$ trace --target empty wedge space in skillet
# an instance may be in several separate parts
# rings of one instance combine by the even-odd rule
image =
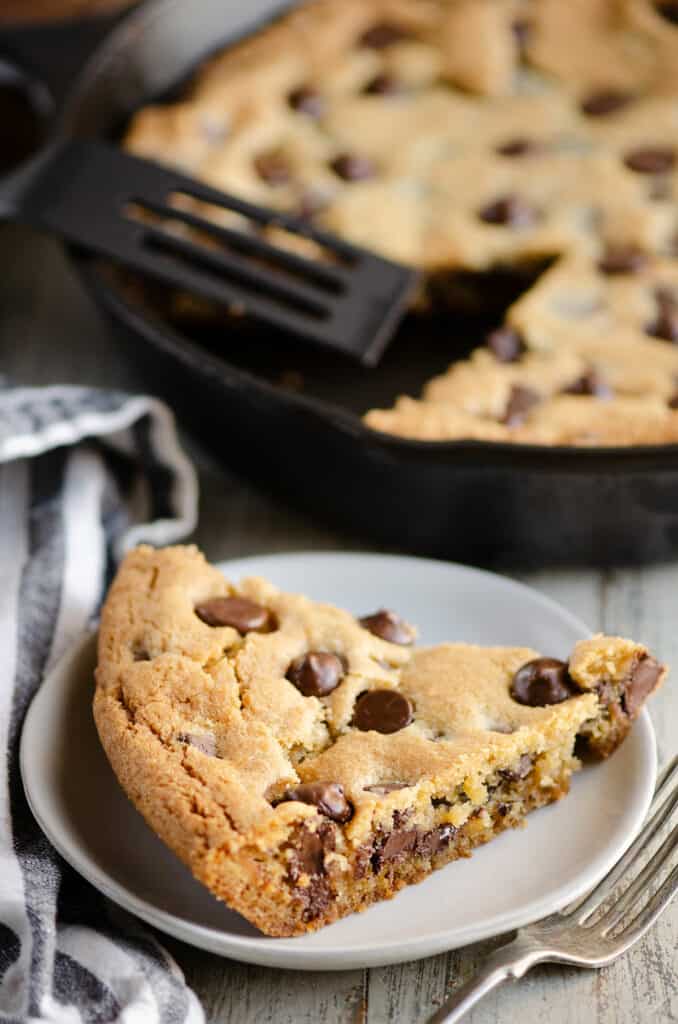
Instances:
[[[394,612],[379,611],[359,619],[346,611],[283,592],[257,577],[232,585],[193,548],[139,549],[128,554],[111,588],[102,613],[94,713],[100,739],[121,785],[148,823],[211,891],[268,935],[301,935],[384,898],[522,821],[528,812],[565,795],[583,743],[593,755],[606,756],[622,741],[646,697],[663,681],[666,671],[639,643],[601,635],[577,644],[567,664],[525,648],[484,648],[458,643],[419,649],[414,644],[415,630]]]

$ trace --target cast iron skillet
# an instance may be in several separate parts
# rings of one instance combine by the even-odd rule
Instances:
[[[383,545],[470,562],[514,564],[567,563],[602,565],[663,560],[678,551],[678,446],[613,449],[546,448],[479,442],[420,443],[387,437],[365,428],[355,411],[396,392],[408,380],[411,389],[436,366],[443,367],[458,349],[459,322],[449,315],[433,358],[427,351],[428,325],[416,324],[379,371],[349,370],[340,362],[316,365],[294,352],[279,352],[275,338],[255,339],[243,334],[205,340],[181,331],[134,298],[103,268],[77,251],[72,257],[86,286],[117,330],[121,345],[146,376],[149,389],[168,398],[187,428],[199,436],[225,465],[317,518]],[[150,98],[164,94],[189,74],[205,55],[223,43],[244,36],[291,5],[280,0],[190,0],[155,0],[124,19],[91,59],[73,91],[62,118],[61,130],[104,136],[115,134],[131,111]],[[308,391],[299,394],[271,382],[288,362],[311,381]]]

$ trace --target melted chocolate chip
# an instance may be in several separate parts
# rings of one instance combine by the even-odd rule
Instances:
[[[674,149],[667,147],[658,146],[654,147],[645,147],[634,150],[626,154],[624,162],[628,168],[638,173],[647,174],[658,174],[670,171],[675,166],[676,155]]]
[[[674,25],[678,25],[678,2],[675,0],[660,0],[655,5],[656,10],[665,20]]]
[[[333,782],[313,782],[299,785],[286,791],[279,802],[297,801],[303,803],[316,806],[319,812],[337,823],[346,823],[352,817],[353,811],[352,806],[345,796],[343,786]]]
[[[324,868],[325,853],[334,851],[335,845],[335,828],[330,822],[323,822],[314,833],[303,827],[298,828],[285,848],[291,852],[288,864],[287,882],[292,886],[292,896],[302,907],[302,917],[304,921],[313,921],[326,911],[332,900],[332,890]],[[297,885],[302,875],[308,876],[305,884]]]
[[[294,855],[290,863],[289,872],[290,878],[293,882],[297,881],[302,873],[310,876],[319,875],[324,872],[324,858],[325,846],[322,835],[318,832],[311,832],[305,828],[301,828],[297,831],[289,848],[293,850]]]
[[[246,598],[234,597],[215,597],[196,606],[195,614],[210,627],[222,627],[229,626],[244,634],[252,631],[261,632],[268,632],[275,628],[275,619],[270,611],[257,603]]]
[[[323,115],[326,106],[324,97],[316,88],[306,85],[298,88],[291,92],[288,98],[290,106],[295,110],[317,120]]]
[[[525,350],[524,344],[519,334],[507,325],[493,330],[485,339],[485,343],[498,361],[504,363],[516,362]]]
[[[395,612],[383,609],[359,619],[360,625],[376,636],[391,643],[404,646],[412,645],[414,638],[414,630],[408,623]]]
[[[678,391],[674,395],[669,398],[667,404],[669,408],[674,410],[678,409]]]
[[[609,246],[597,266],[601,272],[607,275],[632,274],[638,273],[648,265],[648,254],[635,246],[628,246]]]
[[[413,716],[413,710],[410,701],[402,694],[393,690],[383,689],[368,691],[361,695],[356,702],[352,724],[361,731],[369,731],[373,730],[383,734],[392,734],[406,727],[411,723]]]
[[[304,696],[322,697],[333,691],[341,681],[345,672],[345,665],[337,655],[326,652],[312,651],[295,659],[290,665],[285,677],[296,686]]]
[[[389,783],[377,784],[364,787],[365,791],[370,792],[376,795],[387,795],[395,791],[398,791],[409,787],[410,783],[400,782]]]
[[[630,671],[625,681],[625,688],[623,700],[624,709],[630,718],[635,718],[639,712],[645,700],[658,684],[663,671],[663,667],[655,659],[648,655],[637,661]]]
[[[515,138],[497,147],[496,152],[500,155],[507,157],[521,157],[535,155],[543,152],[544,148],[543,144],[536,140],[525,138]]]
[[[536,707],[540,707],[559,703],[574,695],[577,691],[569,676],[567,663],[556,659],[542,657],[526,663],[515,673],[510,689],[511,696],[520,704]]]
[[[581,396],[591,396],[603,399],[609,399],[614,395],[612,390],[602,375],[596,369],[591,369],[585,373],[571,384],[563,389],[562,393],[567,394]]]
[[[135,662],[151,661],[151,657],[147,649],[140,645],[134,645],[131,650],[132,656]]]
[[[392,74],[384,73],[375,77],[365,88],[365,93],[371,95],[396,95],[403,92],[403,83]]]
[[[536,209],[519,196],[515,195],[509,195],[496,199],[479,210],[478,215],[481,220],[489,224],[521,228],[533,225],[537,218]]]
[[[412,32],[403,26],[393,22],[384,21],[375,24],[368,29],[362,36],[360,41],[362,45],[373,49],[380,50],[388,47],[398,42],[412,38]]]
[[[634,97],[632,93],[611,89],[595,91],[581,102],[581,112],[593,117],[604,116],[614,113],[626,107],[633,101]]]
[[[508,426],[516,426],[521,424],[524,420],[529,410],[541,401],[540,396],[531,389],[520,385],[514,385],[511,390],[503,418],[503,422]]]
[[[456,831],[454,826],[447,824],[432,830],[418,833],[416,845],[416,853],[421,856],[425,857],[429,857],[433,856],[449,844]]]
[[[254,165],[259,177],[269,185],[273,187],[284,185],[289,183],[291,179],[291,168],[288,161],[284,155],[276,151],[261,154],[255,158]]]
[[[208,756],[213,757],[217,756],[216,740],[214,734],[208,732],[202,733],[181,733],[177,735],[177,740],[188,745],[193,747]]]
[[[384,865],[390,862],[396,862],[403,859],[414,852],[417,839],[417,830],[413,829],[393,831],[381,839],[376,841],[374,851],[371,858],[373,872],[378,873]]]
[[[338,176],[347,181],[359,181],[368,179],[374,177],[376,173],[376,169],[374,163],[367,157],[356,154],[349,153],[345,153],[336,157],[330,165],[332,169]]]
[[[396,864],[409,856],[418,856],[428,858],[434,856],[449,844],[457,830],[451,825],[444,825],[437,828],[425,831],[418,829],[396,829],[392,832],[375,840],[370,860],[373,872],[377,875],[383,868]]]

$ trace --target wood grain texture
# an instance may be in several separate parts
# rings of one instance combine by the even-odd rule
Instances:
[[[162,936],[204,1004],[211,1024],[422,1024],[445,995],[473,973],[497,940],[419,962],[372,970],[313,974],[271,970],[226,961]],[[16,228],[1,228],[0,241],[4,272],[0,279],[0,370],[12,382],[30,384],[65,382],[139,388],[133,368],[121,360],[114,344],[55,246]],[[640,945],[618,963],[601,972],[581,972],[555,967],[538,968],[522,981],[496,991],[468,1017],[469,1024],[668,1024],[678,1018],[678,900]],[[678,564],[616,572],[567,571],[514,574],[570,608],[594,628],[631,635],[642,640],[678,669]],[[195,539],[215,560],[258,552],[346,547],[343,538],[266,498],[217,469],[207,456],[188,444],[200,468],[202,495],[201,521]],[[678,747],[678,677],[654,700],[652,709],[662,761]]]

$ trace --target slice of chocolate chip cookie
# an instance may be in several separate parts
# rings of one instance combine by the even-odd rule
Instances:
[[[302,934],[384,898],[522,821],[527,812],[567,793],[571,773],[580,766],[574,744],[586,744],[592,753],[606,757],[622,740],[647,696],[662,682],[666,672],[639,643],[599,636],[578,644],[567,663],[524,648],[485,648],[459,643],[418,650],[413,628],[394,612],[381,609],[361,616],[282,592],[261,579],[247,579],[234,587],[192,547],[157,550],[143,547],[126,556],[102,610],[94,714],[101,741],[121,785],[154,830],[212,892],[270,936]]]

